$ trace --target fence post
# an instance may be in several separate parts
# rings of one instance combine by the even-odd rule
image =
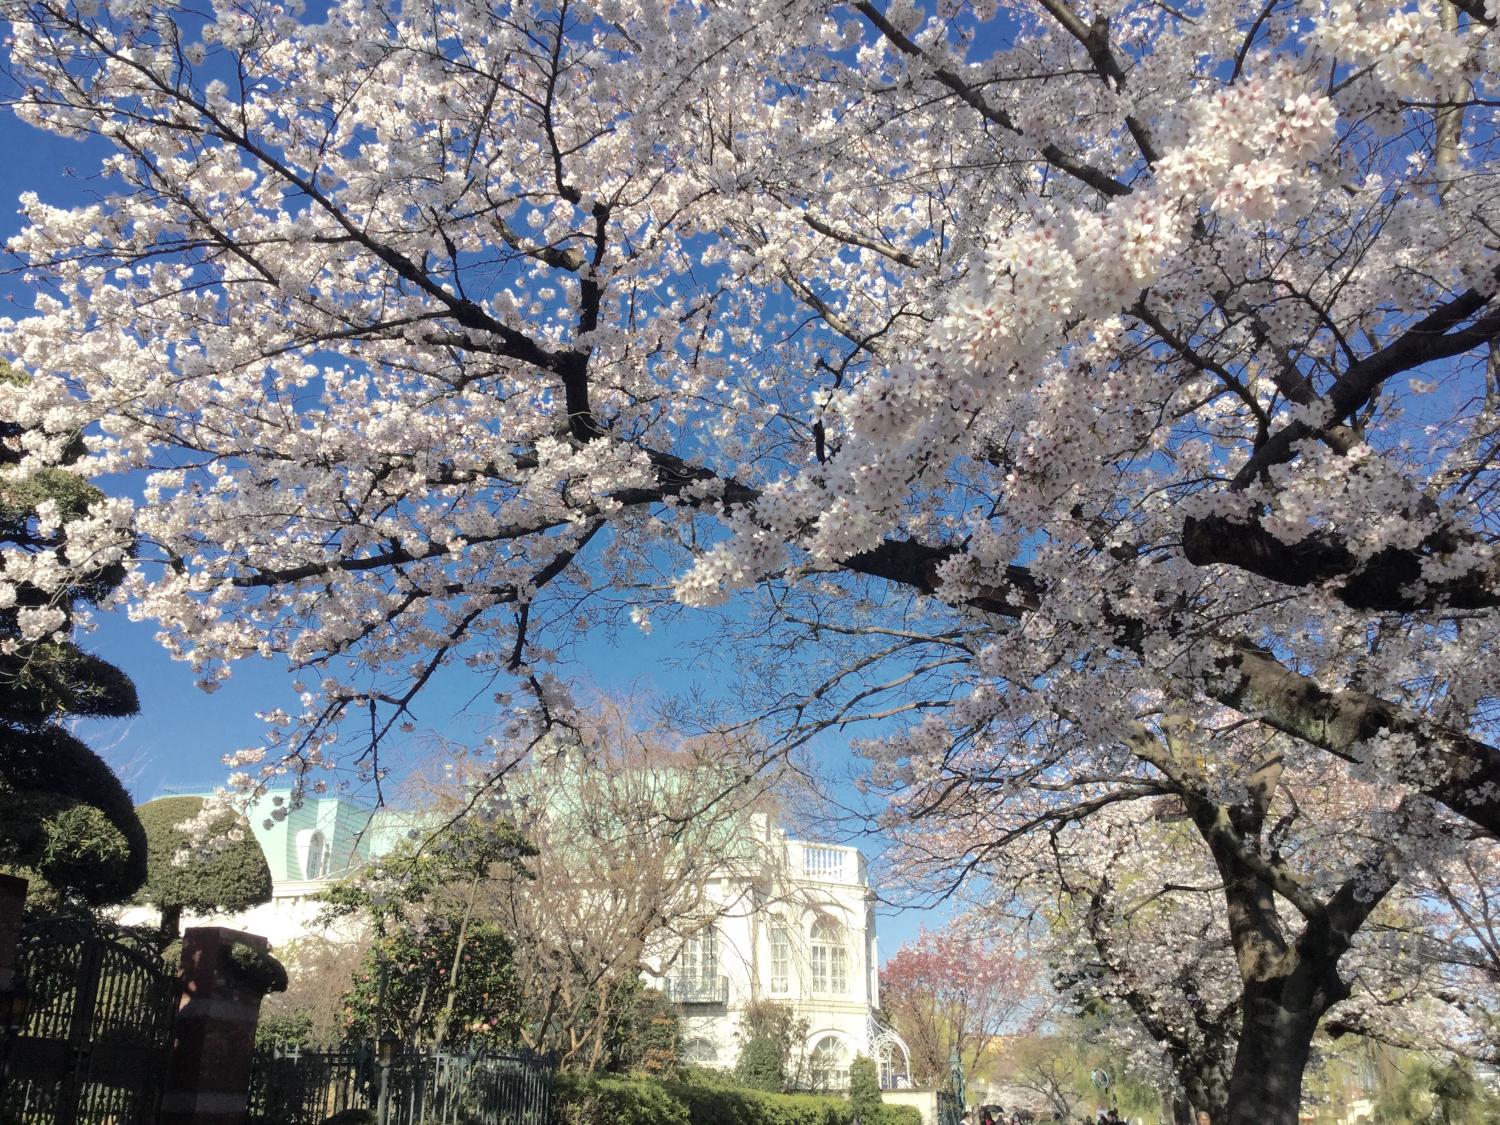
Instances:
[[[161,1125],[244,1125],[248,1120],[248,1093],[256,1027],[262,998],[271,987],[244,971],[236,946],[269,960],[268,943],[262,937],[220,927],[192,927],[183,936],[180,975],[183,993],[177,1016],[160,1116]]]

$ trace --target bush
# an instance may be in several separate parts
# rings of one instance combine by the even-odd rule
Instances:
[[[552,1101],[554,1125],[693,1125],[686,1106],[658,1083],[632,1078],[564,1072],[556,1076]]]
[[[276,1045],[286,1047],[310,1047],[313,1040],[313,1019],[309,1013],[297,1011],[262,1013],[255,1030],[255,1043],[257,1047]]]
[[[183,910],[237,912],[271,900],[273,879],[264,855],[246,823],[227,813],[213,829],[230,837],[218,852],[205,856],[191,855],[183,862],[177,857],[194,843],[178,826],[200,814],[205,800],[199,796],[165,797],[143,804],[136,810],[148,841],[149,875],[137,899],[158,908],[162,914],[162,930],[167,939],[177,935]],[[237,839],[232,833],[239,828]]]
[[[146,881],[148,849],[146,834],[124,787],[104,760],[72,734],[56,725],[22,726],[7,721],[4,702],[0,702],[0,864],[32,870],[62,894],[78,897],[91,905],[111,904],[127,898]]]
[[[752,1035],[743,1045],[736,1060],[735,1076],[742,1086],[765,1091],[780,1091],[785,1083],[782,1048],[774,1038],[766,1034],[758,1033]]]
[[[566,1074],[559,1075],[553,1101],[556,1125],[786,1125],[851,1125],[852,1105],[842,1098],[809,1094],[781,1094],[726,1084],[720,1079],[700,1078],[691,1072],[678,1080],[661,1082],[639,1077]],[[864,1118],[864,1125],[920,1125],[920,1114],[913,1106],[880,1106]]]

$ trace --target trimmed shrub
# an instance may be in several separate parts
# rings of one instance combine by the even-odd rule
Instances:
[[[553,1098],[556,1125],[739,1125],[851,1125],[851,1103],[841,1098],[821,1095],[773,1093],[729,1084],[691,1072],[678,1080],[661,1082],[639,1077],[567,1074],[559,1075]],[[881,1105],[863,1119],[865,1125],[920,1125],[920,1115],[914,1107]]]
[[[209,857],[191,856],[181,863],[176,857],[192,843],[177,826],[199,815],[205,801],[200,796],[166,797],[143,804],[137,811],[148,842],[149,876],[137,899],[156,907],[162,912],[162,931],[167,939],[177,936],[183,910],[236,912],[271,900],[272,878],[266,859],[247,824],[240,824],[242,835]],[[226,834],[236,827],[233,817],[229,814],[215,829]]]
[[[866,1125],[872,1125],[879,1114],[882,1103],[878,1071],[874,1060],[863,1054],[857,1054],[852,1061],[850,1071],[849,1102],[852,1119]]]
[[[647,1080],[607,1075],[564,1072],[556,1076],[552,1101],[553,1123],[560,1125],[693,1125],[686,1106],[658,1083]]]
[[[124,787],[104,760],[71,733],[55,725],[17,726],[9,723],[0,707],[0,864],[30,869],[62,893],[75,895],[93,906],[122,901],[143,884],[147,873],[148,838]]]
[[[751,1036],[743,1045],[736,1060],[735,1077],[742,1086],[765,1091],[781,1091],[785,1083],[782,1050],[777,1041],[769,1035],[757,1033]]]

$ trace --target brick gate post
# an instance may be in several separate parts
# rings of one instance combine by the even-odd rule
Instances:
[[[8,875],[0,875],[0,994],[5,994],[14,984],[22,917],[29,885],[26,879]]]
[[[262,999],[267,992],[286,987],[283,976],[280,985],[267,981],[265,964],[281,968],[269,955],[267,941],[262,937],[220,927],[192,927],[183,936],[180,976],[183,993],[176,1019],[172,1052],[168,1065],[160,1119],[162,1125],[244,1125],[248,1120],[247,1101],[255,1031]]]

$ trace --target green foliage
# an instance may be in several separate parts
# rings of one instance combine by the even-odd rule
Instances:
[[[147,871],[147,838],[126,791],[108,765],[76,737],[55,724],[14,725],[0,713],[0,865],[42,881],[55,897],[96,906],[122,901],[143,884]]]
[[[747,1004],[741,1016],[738,1032],[741,1043],[741,1059],[752,1040],[759,1038],[768,1039],[775,1045],[778,1060],[777,1071],[779,1078],[775,1086],[760,1086],[756,1088],[783,1089],[789,1085],[798,1085],[804,1077],[802,1049],[810,1029],[808,1020],[797,1016],[790,1004],[771,1000],[757,999]],[[756,1061],[756,1075],[764,1074],[767,1064]],[[757,1055],[764,1054],[765,1048],[756,1048]],[[747,1084],[753,1084],[752,1078],[742,1078]]]
[[[735,1086],[717,1076],[691,1071],[676,1079],[666,1081],[587,1074],[565,1073],[558,1076],[553,1098],[555,1125],[809,1125],[851,1125],[852,1106],[841,1098],[804,1094],[781,1094]],[[914,1107],[879,1106],[873,1114],[864,1118],[864,1125],[920,1125],[920,1115]]]
[[[313,1020],[311,1014],[297,1011],[263,1013],[256,1026],[255,1041],[257,1046],[281,1045],[288,1047],[307,1047],[313,1043]]]
[[[229,945],[228,959],[234,974],[241,980],[260,989],[262,994],[284,992],[288,984],[288,975],[285,966],[265,949],[246,941],[236,940]]]
[[[609,1069],[637,1070],[653,1076],[662,1076],[675,1073],[680,1063],[680,1023],[678,1007],[660,991],[642,986],[637,979],[634,1001],[623,1007],[624,1016],[612,1030],[615,1043]]]
[[[208,854],[196,854],[190,849],[199,841],[192,841],[178,826],[202,812],[203,798],[187,796],[162,798],[143,805],[137,810],[148,840],[149,873],[138,899],[162,910],[163,933],[175,937],[182,910],[235,912],[271,900],[272,876],[263,854],[246,824],[239,822],[239,837],[219,841],[220,846]],[[237,825],[228,815],[210,828],[214,834],[228,837]]]
[[[1400,1079],[1381,1092],[1374,1109],[1374,1121],[1379,1125],[1500,1125],[1500,1099],[1483,1085],[1464,1062],[1454,1059],[1442,1064],[1425,1060],[1415,1061],[1403,1069]]]
[[[630,1078],[563,1071],[555,1077],[552,1102],[552,1122],[559,1125],[694,1125],[683,1102],[656,1082]]]
[[[784,1088],[786,1079],[783,1063],[783,1051],[777,1041],[768,1034],[762,1032],[751,1035],[742,1045],[736,1061],[735,1076],[744,1085],[753,1089],[772,1091],[779,1091]]]
[[[452,904],[455,887],[495,877],[497,865],[525,878],[524,860],[537,854],[537,848],[511,824],[463,819],[430,839],[401,841],[374,866],[319,893],[324,921],[360,915],[371,922],[376,931],[410,924],[430,903],[439,903],[440,910]]]
[[[878,1069],[874,1060],[863,1054],[857,1054],[851,1062],[850,1071],[849,1102],[854,1120],[869,1125],[877,1119],[882,1103]]]
[[[436,915],[401,927],[377,940],[369,950],[346,999],[345,1035],[352,1040],[374,1039],[381,1031],[381,964],[385,962],[384,1026],[408,1044],[475,1048],[508,1048],[517,1044],[523,1015],[510,941],[493,923],[471,919],[465,926],[460,915]]]

